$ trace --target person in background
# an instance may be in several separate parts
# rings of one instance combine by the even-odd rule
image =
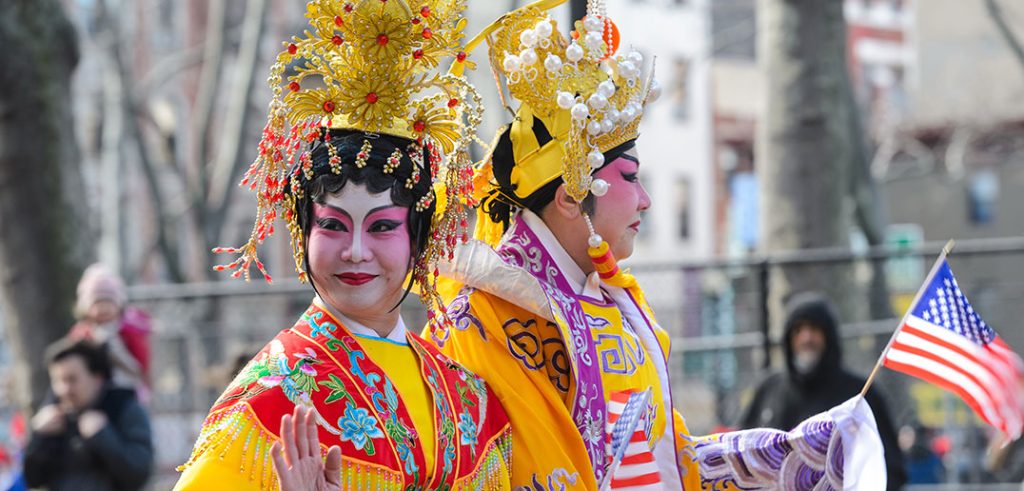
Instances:
[[[790,430],[805,419],[839,404],[860,392],[866,380],[850,372],[842,366],[838,318],[827,299],[818,293],[805,292],[796,295],[788,302],[783,341],[786,363],[785,371],[770,374],[758,387],[740,422],[742,428],[763,427]],[[866,399],[873,411],[885,453],[889,490],[899,489],[906,481],[902,454],[899,447],[895,429],[884,401],[879,393],[873,388],[867,392]]]
[[[134,490],[144,486],[152,470],[153,456],[149,418],[131,389],[117,387],[111,384],[111,363],[103,349],[90,342],[64,339],[48,348],[46,358],[53,392],[51,402],[43,406],[31,420],[32,434],[24,454],[24,476],[29,488],[43,488],[51,491]]]
[[[901,427],[898,435],[900,447],[905,455],[907,474],[907,484],[939,484],[945,481],[946,470],[941,459],[932,447],[932,429],[918,423]]]
[[[76,316],[79,320],[71,329],[67,336],[73,340],[87,340],[103,346],[107,351],[112,363],[112,381],[115,386],[132,388],[136,390],[141,401],[146,402],[148,397],[150,354],[149,337],[151,329],[149,315],[137,308],[127,307],[127,293],[123,279],[99,263],[90,266],[86,269],[77,287]]]

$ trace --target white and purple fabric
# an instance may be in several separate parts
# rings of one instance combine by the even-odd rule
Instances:
[[[867,402],[859,395],[835,408],[808,419],[789,432],[770,429],[752,429],[694,438],[694,449],[698,460],[703,489],[721,490],[850,491],[873,491],[884,490],[886,486],[886,473],[882,446],[873,414]]]

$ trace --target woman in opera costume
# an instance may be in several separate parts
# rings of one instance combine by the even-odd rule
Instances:
[[[476,168],[474,200],[479,200],[475,239],[458,247],[454,260],[443,263],[440,287],[454,325],[438,327],[429,335],[441,350],[483,377],[509,413],[513,426],[512,486],[532,490],[677,489],[842,489],[860,480],[864,489],[884,489],[866,481],[861,471],[882,463],[870,449],[875,427],[868,408],[858,401],[807,421],[790,433],[764,429],[691,438],[682,417],[674,410],[668,359],[671,341],[654,316],[635,278],[617,267],[616,258],[628,258],[650,198],[637,176],[642,166],[635,144],[646,105],[658,95],[652,78],[642,76],[643,58],[639,53],[615,54],[620,35],[599,1],[588,1],[588,17],[576,23],[572,41],[564,38],[546,11],[565,0],[541,0],[503,16],[466,45],[468,51],[486,40],[492,65],[519,104],[512,123],[500,131],[491,155]]]
[[[313,0],[306,5],[310,30],[286,43],[268,78],[274,94],[258,157],[243,182],[257,192],[258,210],[252,238],[245,246],[214,251],[239,254],[237,261],[217,268],[248,276],[251,264],[267,275],[255,249],[272,233],[275,217],[286,221],[300,278],[309,281],[317,295],[295,324],[279,334],[244,367],[212,407],[176,489],[507,489],[511,426],[497,399],[477,377],[407,330],[397,309],[415,282],[433,323],[443,324],[433,271],[436,260],[449,254],[464,232],[466,214],[456,196],[471,186],[472,168],[467,149],[480,118],[479,96],[463,77],[431,73],[444,56],[467,64],[460,46],[464,1],[357,1]]]

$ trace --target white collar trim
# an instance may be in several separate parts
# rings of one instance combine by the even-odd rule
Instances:
[[[354,320],[346,316],[329,305],[317,295],[313,301],[320,307],[325,309],[342,322],[347,330],[351,333],[362,337],[384,339],[401,344],[407,344],[406,333],[407,335],[407,328],[401,316],[399,315],[396,325],[387,336],[381,337],[377,332]]]
[[[539,216],[527,209],[523,209],[520,214],[529,227],[537,236],[541,243],[550,255],[558,268],[566,277],[576,294],[584,293],[585,287],[589,286],[586,275],[565,250],[543,220]],[[599,292],[596,297],[600,298]]]

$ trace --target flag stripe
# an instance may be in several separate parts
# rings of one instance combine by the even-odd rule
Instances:
[[[897,336],[894,348],[899,350],[903,345],[896,345],[909,334],[921,338],[932,345],[916,345],[929,353],[918,353],[933,359],[965,374],[987,391],[995,409],[1011,433],[1024,424],[1024,401],[1017,386],[1020,376],[1013,367],[1013,363],[1006,364],[1000,355],[995,355],[991,349],[995,342],[984,347],[950,332],[925,320],[910,316],[907,323]],[[1007,351],[1009,356],[1016,357],[1012,352]],[[1005,346],[997,336],[996,341]]]
[[[950,331],[918,317],[911,315],[907,321],[907,325],[936,340],[945,343],[950,347],[956,349],[988,366],[993,373],[1007,375],[1010,379],[1014,378],[1011,374],[1016,371],[1013,367],[1013,363],[1008,363],[1004,356],[993,357],[994,352]],[[990,347],[996,343],[989,343]]]
[[[926,359],[964,377],[970,383],[964,385],[965,390],[972,395],[980,407],[982,412],[986,411],[992,419],[989,423],[1001,428],[1006,427],[1013,418],[1011,409],[1002,397],[1001,386],[991,387],[980,381],[978,377],[995,382],[991,374],[977,368],[976,364],[948,350],[936,345],[930,345],[931,353],[928,348],[919,345],[930,346],[921,340],[902,331],[897,337],[897,341],[893,345],[890,354],[895,353],[911,355]],[[930,381],[932,377],[916,375]],[[933,377],[942,377],[943,375],[931,373]]]
[[[932,360],[915,355],[898,351],[894,352],[890,351],[885,360],[886,366],[922,379],[958,394],[987,422],[993,426],[1000,427],[993,420],[993,412],[991,408],[991,402],[978,387],[961,373],[950,369]]]
[[[615,491],[657,491],[661,489],[661,477],[647,435],[643,429],[644,413],[647,409],[647,399],[649,393],[616,392],[609,397],[607,423],[608,457],[610,476],[610,488]],[[616,456],[621,456],[617,466],[614,460]],[[625,433],[632,430],[631,434]]]
[[[964,375],[985,392],[988,398],[999,404],[1003,401],[1001,390],[1002,384],[991,371],[975,358],[943,343],[934,341],[928,335],[910,327],[905,327],[897,336],[892,349],[898,351],[903,351],[930,359]]]

